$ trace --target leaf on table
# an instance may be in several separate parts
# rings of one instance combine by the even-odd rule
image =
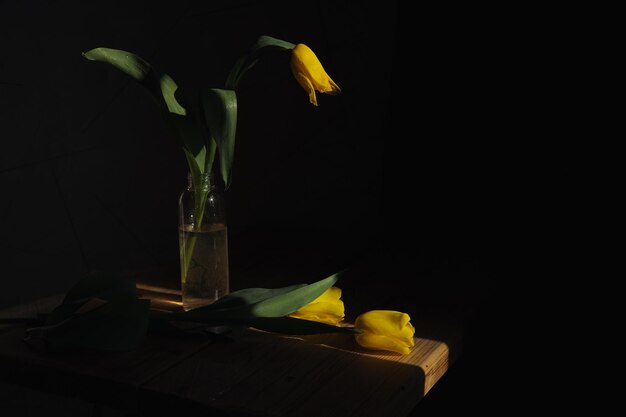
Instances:
[[[232,293],[221,301],[202,307],[184,312],[171,314],[168,318],[174,320],[195,321],[208,324],[242,325],[254,326],[272,322],[254,320],[258,318],[281,318],[299,309],[317,298],[325,291],[336,283],[341,273],[337,273],[309,285],[293,285],[277,289],[257,288],[251,288]],[[304,323],[308,332],[312,328],[309,324]],[[293,328],[284,327],[285,331],[294,331]],[[283,328],[279,325],[275,327],[279,331]],[[293,322],[294,326],[299,322]]]
[[[319,322],[289,317],[289,316],[283,317],[257,317],[249,319],[248,323],[250,327],[270,332],[294,335],[305,335],[327,333],[349,333],[353,334],[358,332],[352,327],[335,326]]]
[[[285,316],[294,312],[313,301],[338,281],[341,273],[336,273],[328,277],[319,281],[267,299],[252,305],[250,309],[253,317],[278,317]]]
[[[288,286],[274,289],[260,288],[248,288],[236,291],[233,292],[217,300],[217,301],[210,305],[213,308],[228,308],[237,307],[245,305],[250,305],[299,288],[307,285],[305,284],[296,284]]]
[[[101,271],[93,271],[85,276],[68,291],[62,303],[49,314],[42,326],[27,329],[25,341],[31,343],[42,342],[49,347],[85,348],[103,350],[128,350],[138,346],[144,340],[149,320],[150,301],[138,298],[134,279],[126,278],[117,274]]]
[[[84,314],[95,309],[100,307],[108,302],[108,301],[104,300],[100,298],[95,297],[90,299],[85,303],[77,310],[76,309],[75,314]]]
[[[83,348],[99,350],[118,351],[130,350],[139,346],[145,338],[149,321],[150,301],[141,299],[120,299],[111,301],[99,307],[84,314],[74,315],[55,325],[38,327],[27,329],[25,341],[32,342],[43,341],[45,345],[54,348]]]

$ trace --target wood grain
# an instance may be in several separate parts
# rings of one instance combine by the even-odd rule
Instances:
[[[34,349],[23,341],[26,326],[19,326],[0,335],[0,367],[3,380],[62,395],[78,396],[97,403],[106,404],[133,410],[137,406],[136,393],[139,386],[209,344],[211,340],[204,337],[193,336],[183,337],[179,334],[175,337],[162,334],[150,334],[140,348],[131,352],[109,353],[80,351],[76,352],[54,352]]]
[[[429,331],[426,323],[413,322],[417,330],[414,347],[408,356],[362,349],[349,334],[332,334],[297,337],[274,334],[248,329],[231,337],[210,338],[205,335],[188,335],[172,330],[168,332],[152,330],[141,348],[131,352],[114,353],[84,352],[53,352],[35,349],[22,341],[26,325],[17,324],[0,329],[0,379],[53,393],[147,414],[182,413],[188,416],[208,414],[234,416],[330,416],[397,417],[406,416],[447,370],[458,351],[460,332],[437,325],[437,332]],[[0,317],[32,317],[51,310],[62,298],[56,297],[1,312]],[[155,308],[162,310],[180,310],[179,295],[174,293],[153,294],[155,288],[142,288],[141,296],[155,299]]]
[[[434,340],[415,338],[416,346],[408,356],[366,351],[356,344],[352,336],[339,334],[298,337],[287,337],[249,330],[239,339],[207,346],[194,355],[146,383],[141,390],[147,404],[156,405],[158,398],[153,392],[176,396],[182,400],[202,405],[208,409],[239,415],[262,416],[381,416],[396,417],[406,415],[449,367],[449,348],[445,343]]]

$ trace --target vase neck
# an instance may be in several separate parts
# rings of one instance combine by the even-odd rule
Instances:
[[[187,176],[188,182],[188,189],[191,190],[195,189],[197,186],[201,187],[205,191],[209,191],[215,188],[214,177],[213,172],[207,172],[200,174],[199,179],[194,179],[193,175],[189,171]]]

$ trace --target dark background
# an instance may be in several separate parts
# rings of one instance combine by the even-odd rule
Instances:
[[[260,62],[240,86],[237,142],[232,187],[225,193],[233,256],[237,257],[237,243],[255,235],[281,246],[313,245],[308,249],[328,250],[337,259],[358,253],[381,239],[380,232],[395,229],[393,206],[421,197],[410,190],[385,192],[383,182],[395,183],[406,167],[385,169],[386,159],[395,166],[394,153],[413,152],[422,159],[417,130],[402,131],[406,111],[416,105],[415,98],[392,95],[393,72],[403,64],[395,62],[398,9],[396,3],[367,2],[357,6],[344,2],[320,2],[310,8],[283,2],[181,2],[169,7],[151,7],[149,2],[61,2],[4,2],[2,17],[2,141],[0,172],[2,180],[2,262],[11,290],[0,294],[0,306],[55,292],[70,285],[82,274],[93,269],[150,269],[177,276],[177,198],[186,184],[186,164],[183,153],[161,124],[156,107],[142,87],[111,67],[82,59],[81,52],[100,46],[129,50],[171,75],[188,97],[202,88],[221,87],[233,63],[263,34],[310,45],[345,92],[337,97],[320,95],[318,108],[313,107],[289,70],[289,54],[273,54]],[[398,88],[414,83],[409,71],[409,80],[398,80]],[[267,243],[251,250],[267,249]],[[391,104],[402,97],[403,104]]]
[[[88,270],[103,269],[166,277],[175,285],[178,273],[177,198],[185,185],[186,165],[183,154],[163,127],[154,102],[140,86],[111,67],[83,59],[80,53],[99,46],[130,50],[169,74],[187,94],[209,87],[221,87],[233,63],[262,34],[309,45],[344,92],[334,97],[318,94],[319,107],[313,107],[289,70],[288,54],[269,54],[240,84],[237,139],[232,186],[226,193],[233,286],[313,281],[344,267],[350,271],[343,287],[347,299],[378,286],[381,294],[418,294],[395,305],[370,304],[366,307],[399,308],[419,300],[428,319],[439,314],[469,330],[467,355],[420,406],[438,408],[459,397],[480,408],[477,367],[484,366],[484,347],[506,333],[493,322],[508,302],[506,286],[516,279],[516,267],[508,261],[517,246],[514,237],[524,220],[518,209],[526,203],[511,190],[520,190],[515,165],[529,143],[516,97],[527,81],[519,72],[526,64],[516,57],[520,41],[510,28],[515,13],[473,8],[410,8],[396,1],[244,2],[178,2],[160,8],[147,1],[68,2],[5,1],[0,4],[0,224],[1,308],[66,290]],[[505,371],[492,369],[491,388],[495,390]]]

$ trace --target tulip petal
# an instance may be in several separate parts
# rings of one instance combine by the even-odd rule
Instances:
[[[337,287],[330,287],[315,300],[290,315],[291,317],[308,320],[321,322],[334,325],[338,325],[345,318],[344,314],[345,310],[343,301],[340,300],[341,294],[341,289]]]
[[[305,314],[297,312],[289,315],[289,317],[318,322],[324,323],[337,326],[343,321],[344,316],[338,316],[330,314],[321,313],[313,314]]]
[[[404,343],[411,347],[415,346],[414,345],[414,336],[415,330],[409,322],[408,325],[403,328],[400,332],[400,333],[395,335],[394,337]]]
[[[360,336],[363,342],[357,340],[362,346],[366,346],[362,343],[380,343],[377,348],[386,350],[385,346],[403,346],[403,350],[410,350],[414,345],[414,336],[415,330],[410,321],[409,315],[401,312],[385,310],[373,310],[358,316],[355,322],[355,328],[362,332]],[[398,347],[389,350],[398,352]]]
[[[320,313],[331,314],[338,316],[344,316],[344,303],[340,300],[333,300],[331,301],[326,301],[314,302],[303,307],[296,312],[304,314],[316,314]]]
[[[296,312],[289,315],[290,317],[308,320],[322,322],[330,324],[337,325],[344,320],[344,315],[339,315],[318,311],[320,312]]]
[[[311,82],[303,73],[298,73],[294,72],[294,75],[297,81],[308,94],[309,96],[310,103],[317,106],[317,103],[315,91]]]
[[[318,300],[327,299],[327,298],[334,299],[340,299],[342,294],[342,290],[338,287],[333,286],[328,289],[318,297]]]
[[[341,90],[337,84],[329,77],[316,55],[309,47],[303,44],[298,44],[292,49],[291,64],[291,69],[297,81],[307,91],[311,103],[317,106],[317,101],[315,95],[315,91],[334,95],[339,94]]]
[[[358,344],[366,348],[376,350],[382,350],[391,351],[402,354],[406,354],[410,353],[410,348],[396,339],[382,335],[368,333],[356,334],[355,338]]]
[[[324,91],[320,90],[318,91],[331,95],[336,95],[342,92],[339,86],[328,76],[328,81],[329,87],[328,89]]]
[[[388,310],[373,310],[360,315],[355,322],[355,327],[368,332],[378,334],[396,334],[400,332],[408,325],[410,325],[410,317],[408,314],[400,312]]]

